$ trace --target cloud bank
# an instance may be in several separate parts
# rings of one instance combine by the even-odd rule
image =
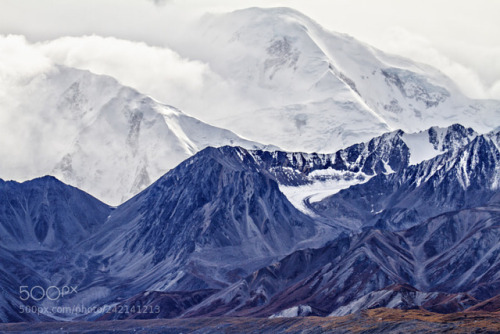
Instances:
[[[40,76],[54,69],[52,61],[27,42],[23,36],[0,36],[0,131],[1,135],[0,156],[6,158],[0,160],[0,169],[4,177],[11,175],[16,176],[40,176],[30,174],[29,167],[35,164],[43,165],[50,158],[41,155],[38,145],[54,145],[54,149],[50,153],[57,151],[58,143],[49,142],[44,134],[46,128],[50,126],[50,122],[45,121],[36,113],[30,112],[30,108],[26,108],[27,98],[33,91],[34,81],[42,79]],[[14,171],[8,169],[13,166],[19,167]],[[35,99],[32,103],[38,103]]]
[[[70,67],[88,70],[94,73],[112,76],[123,84],[137,89],[141,92],[174,105],[189,96],[203,89],[204,82],[212,75],[207,65],[197,61],[192,61],[183,58],[170,49],[150,46],[143,43],[123,40],[112,37],[85,36],[83,37],[65,37],[45,43],[37,43],[33,47],[56,63]]]
[[[29,103],[37,103],[37,94],[44,93],[37,91],[29,99],[25,97],[52,71],[57,71],[58,65],[89,71],[96,74],[107,75],[116,79],[123,85],[131,87],[161,102],[178,108],[203,120],[211,123],[219,117],[218,111],[245,105],[245,97],[235,91],[233,87],[211,70],[207,64],[187,59],[166,47],[150,46],[142,42],[129,41],[111,37],[90,36],[76,37],[65,37],[45,42],[30,43],[24,36],[5,36],[0,35],[0,109],[0,129],[5,129],[4,134],[6,138],[12,138],[10,146],[4,141],[2,148],[8,152],[15,151],[15,143],[22,143],[28,148],[38,141],[23,133],[11,125],[34,124],[45,124],[50,123],[31,113]],[[28,154],[20,159],[31,159]],[[30,149],[32,153],[36,155],[36,150]],[[25,110],[21,115],[18,110]]]

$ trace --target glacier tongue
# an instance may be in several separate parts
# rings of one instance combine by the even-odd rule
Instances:
[[[309,174],[308,178],[310,183],[298,186],[288,186],[280,184],[280,189],[283,193],[294,206],[301,211],[311,216],[316,216],[316,213],[309,207],[310,203],[318,202],[331,195],[335,194],[341,190],[348,188],[353,185],[367,182],[371,176],[368,176],[363,173],[355,173],[342,171],[338,171],[330,168],[322,171],[316,171]]]
[[[401,130],[387,133],[379,137],[374,138],[369,142],[357,144],[332,154],[324,154],[288,153],[287,161],[280,161],[284,167],[275,166],[270,169],[277,177],[281,190],[293,205],[301,211],[313,217],[318,217],[313,207],[315,203],[352,186],[367,182],[378,173],[388,175],[399,171],[406,167],[416,165],[448,152],[448,159],[452,159],[459,150],[473,141],[479,135],[472,129],[455,124],[447,128],[433,127],[417,133],[406,133]],[[371,212],[377,214],[384,210],[372,208]],[[274,153],[274,159],[279,161],[278,154]],[[495,136],[491,133],[488,138]],[[418,184],[423,181],[419,179]]]

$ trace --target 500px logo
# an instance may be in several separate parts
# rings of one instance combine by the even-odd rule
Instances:
[[[46,289],[40,286],[34,286],[30,288],[29,286],[19,286],[19,298],[23,301],[30,299],[37,301],[39,301],[45,298],[53,301],[68,295],[77,293],[77,287],[73,286],[63,286],[60,288],[56,286],[50,286],[46,288]]]

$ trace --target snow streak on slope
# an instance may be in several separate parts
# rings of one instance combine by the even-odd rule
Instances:
[[[312,310],[310,306],[306,305],[298,305],[300,306],[295,306],[291,308],[281,311],[278,313],[272,315],[268,318],[286,318],[303,316],[307,316],[311,314]]]

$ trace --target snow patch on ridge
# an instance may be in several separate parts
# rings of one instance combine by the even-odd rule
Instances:
[[[307,316],[311,314],[312,313],[312,309],[310,306],[306,305],[299,305],[284,310],[272,315],[269,317],[270,319],[275,318],[281,318],[286,317],[284,318],[290,317]]]
[[[408,147],[410,151],[410,165],[416,165],[422,161],[431,159],[442,153],[437,149],[433,145],[429,140],[429,136],[427,130],[422,132],[409,134],[405,133],[402,138]]]

